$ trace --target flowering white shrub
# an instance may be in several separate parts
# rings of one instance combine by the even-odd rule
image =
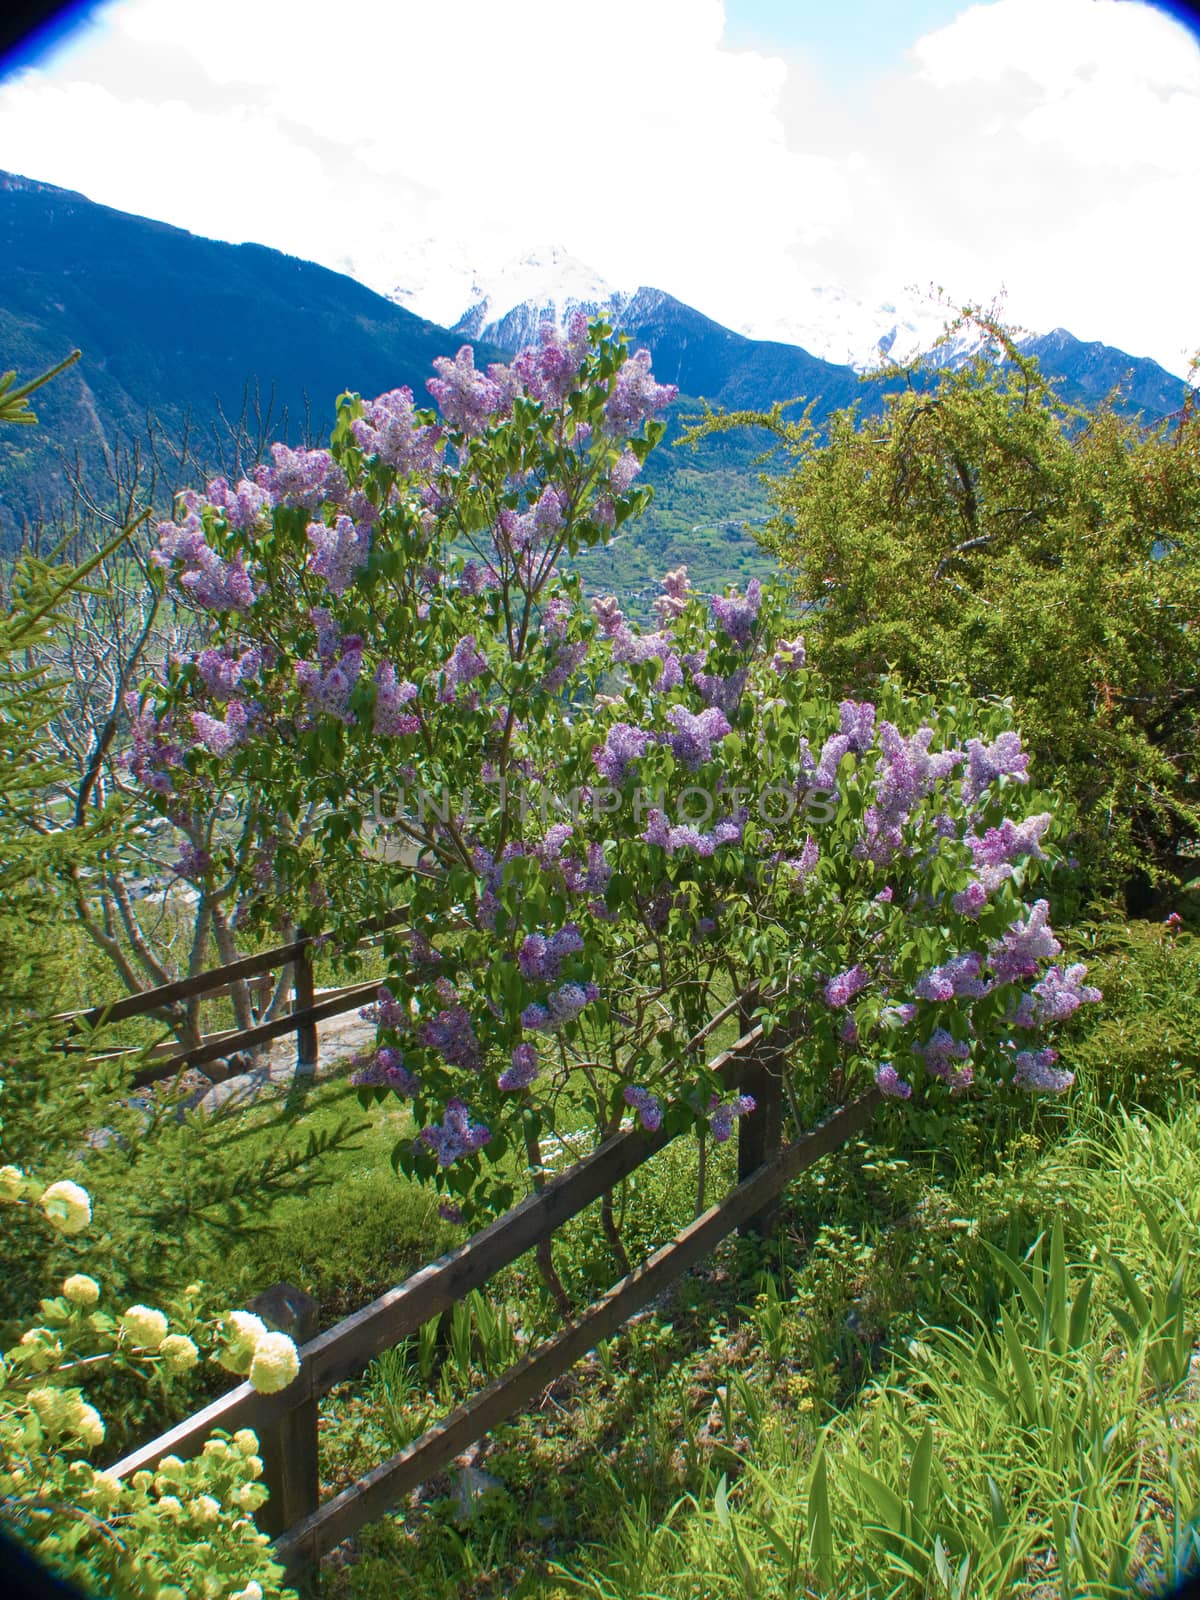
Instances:
[[[88,1459],[105,1441],[106,1427],[98,1408],[86,1398],[85,1384],[102,1373],[120,1372],[168,1385],[200,1361],[198,1338],[213,1342],[213,1360],[232,1371],[247,1372],[260,1392],[277,1392],[296,1376],[300,1365],[294,1342],[283,1333],[271,1333],[252,1313],[236,1312],[208,1327],[197,1326],[187,1294],[182,1307],[190,1332],[172,1331],[165,1311],[138,1303],[115,1316],[102,1309],[103,1290],[96,1278],[78,1271],[65,1278],[59,1295],[42,1300],[38,1319],[0,1359],[0,1514],[11,1531],[46,1567],[90,1592],[139,1600],[219,1600],[235,1594],[278,1600],[282,1573],[252,1519],[266,1498],[256,1436],[249,1430],[213,1437],[192,1461],[166,1456],[154,1471],[139,1471],[123,1482]],[[91,1220],[91,1198],[80,1185],[62,1180],[45,1188],[10,1166],[1,1193],[8,1223],[36,1222],[39,1216],[60,1232],[77,1233]],[[237,1330],[236,1364],[230,1365],[226,1328]]]

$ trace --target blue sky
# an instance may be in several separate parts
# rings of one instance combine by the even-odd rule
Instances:
[[[83,192],[94,200],[229,241],[255,240],[349,273],[440,321],[452,321],[513,257],[559,245],[616,287],[658,286],[732,327],[802,343],[842,360],[885,303],[918,320],[913,297],[942,286],[954,305],[1004,296],[1008,318],[1038,332],[1061,326],[1184,371],[1200,337],[1193,265],[1200,256],[1200,56],[1196,38],[1157,7],[1131,0],[499,0],[358,0],[332,28],[329,0],[106,0],[92,26],[0,81],[0,167]],[[943,312],[925,297],[922,328],[940,328]]]

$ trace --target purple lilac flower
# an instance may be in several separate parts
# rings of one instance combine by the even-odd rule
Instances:
[[[137,691],[130,691],[125,698],[125,707],[132,720],[131,735],[131,748],[126,758],[127,764],[139,782],[156,794],[169,795],[174,791],[167,769],[182,763],[183,755],[181,747],[165,737],[163,728],[149,708],[142,708]]]
[[[591,608],[597,622],[598,630],[602,637],[613,639],[626,624],[618,602],[614,596],[609,595],[595,598],[592,602]]]
[[[609,473],[609,486],[615,495],[624,495],[628,492],[634,480],[641,472],[641,464],[632,450],[627,447]]]
[[[820,851],[817,843],[811,836],[807,836],[801,854],[798,858],[789,858],[782,861],[780,865],[790,873],[789,886],[794,890],[802,887],[815,869],[820,857]]]
[[[902,829],[917,804],[962,761],[962,754],[955,750],[929,753],[934,730],[925,724],[906,740],[890,722],[879,723],[878,737],[882,755],[876,771],[874,800],[864,814],[864,835],[855,847],[855,854],[879,865],[888,865],[903,844]]]
[[[706,706],[718,709],[730,720],[735,716],[740,705],[748,676],[748,670],[743,668],[727,676],[703,673],[697,665],[690,665],[692,680]],[[695,662],[695,657],[685,658],[685,666]]]
[[[855,1046],[860,1042],[856,1020],[852,1013],[847,1012],[839,1030],[839,1038],[841,1042],[849,1046]]]
[[[970,919],[975,919],[986,904],[988,897],[988,889],[982,881],[976,879],[969,884],[966,889],[955,894],[952,901],[953,907],[956,913]]]
[[[589,647],[587,640],[581,640],[576,642],[559,644],[555,650],[553,664],[542,680],[542,687],[549,693],[555,694],[562,690],[581,665],[587,655]]]
[[[197,740],[212,754],[218,757],[226,756],[245,740],[248,723],[247,707],[239,700],[230,700],[227,705],[225,721],[217,719],[203,712],[193,712],[190,717]]]
[[[446,1169],[463,1156],[471,1154],[491,1140],[490,1131],[486,1125],[471,1121],[468,1109],[464,1102],[456,1098],[448,1101],[442,1125],[427,1126],[418,1137],[436,1153],[439,1168]]]
[[[363,403],[363,416],[352,423],[352,431],[356,442],[367,456],[375,456],[402,474],[429,471],[434,463],[440,430],[420,423],[416,419],[412,391],[407,386],[382,394],[377,399]]]
[[[1059,1055],[1054,1049],[1046,1048],[1035,1051],[1022,1051],[1017,1054],[1014,1062],[1016,1069],[1012,1081],[1015,1086],[1039,1092],[1062,1093],[1074,1083],[1074,1073],[1053,1066]]]
[[[475,369],[472,346],[463,345],[453,361],[445,357],[435,358],[433,364],[439,376],[428,380],[426,386],[449,424],[469,437],[482,433],[492,415],[502,406],[506,397],[503,385]]]
[[[806,649],[803,637],[798,636],[795,640],[790,641],[782,640],[778,642],[772,662],[772,668],[778,674],[800,670],[806,665]]]
[[[670,653],[670,637],[665,633],[635,634],[623,621],[612,634],[612,660],[618,664],[638,664],[653,659],[665,660]]]
[[[930,1074],[958,1088],[965,1088],[971,1081],[970,1069],[956,1069],[951,1063],[967,1061],[970,1055],[970,1045],[964,1041],[957,1041],[945,1028],[937,1028],[925,1044],[914,1043],[913,1051],[922,1058]]]
[[[393,737],[413,734],[419,730],[420,721],[417,715],[402,709],[418,695],[417,686],[407,681],[398,681],[394,666],[387,660],[380,664],[375,673],[376,695],[373,722],[374,733],[384,737]]]
[[[643,1129],[650,1133],[657,1132],[661,1125],[663,1117],[663,1108],[659,1098],[644,1088],[637,1086],[627,1086],[622,1093],[626,1104],[637,1113]]]
[[[307,529],[307,538],[311,547],[308,562],[309,569],[324,579],[333,594],[341,596],[370,557],[371,529],[369,525],[357,525],[352,518],[343,514],[338,516],[332,529],[319,519],[310,522]]]
[[[194,880],[202,879],[212,866],[212,859],[208,852],[186,840],[181,844],[178,857],[174,865],[176,873],[180,876]]]
[[[664,695],[681,686],[683,682],[683,674],[681,665],[678,657],[673,651],[665,656],[661,673],[655,685],[656,694]]]
[[[439,1052],[449,1064],[475,1071],[482,1066],[481,1050],[468,1013],[462,1005],[455,1005],[437,1013],[426,1021],[421,1031],[421,1043]]]
[[[895,1067],[890,1063],[884,1063],[876,1070],[875,1079],[878,1087],[885,1096],[903,1099],[911,1098],[912,1085],[900,1077]]]
[[[630,764],[642,756],[651,741],[651,736],[648,732],[624,723],[613,724],[608,731],[604,746],[593,750],[593,759],[598,771],[611,784],[618,787],[624,783]]]
[[[404,1064],[403,1053],[398,1049],[386,1046],[377,1049],[370,1058],[359,1058],[360,1064],[352,1076],[351,1083],[359,1087],[388,1087],[408,1098],[414,1098],[421,1088],[419,1080]]]
[[[1006,818],[998,827],[989,828],[981,837],[968,833],[965,841],[971,850],[976,868],[993,868],[1015,863],[1027,856],[1045,859],[1039,842],[1052,823],[1051,813],[1042,813],[1028,818],[1018,825]]]
[[[735,1120],[756,1110],[756,1101],[752,1095],[739,1095],[727,1102],[721,1102],[718,1095],[713,1094],[708,1107],[708,1119],[713,1138],[718,1144],[727,1142],[732,1132],[733,1124]]]
[[[990,746],[977,739],[968,740],[966,747],[967,774],[962,783],[963,800],[969,805],[976,804],[989,784],[1005,775],[1023,783],[1027,782],[1028,754],[1023,752],[1019,735],[1013,731],[1005,731]]]
[[[443,1200],[438,1204],[438,1216],[444,1221],[451,1224],[461,1224],[464,1220],[464,1214],[462,1206],[457,1203]]]
[[[808,780],[808,787],[835,791],[838,772],[842,761],[850,748],[850,740],[845,734],[835,734],[826,739],[817,764]]]
[[[564,341],[552,319],[543,320],[539,329],[539,347],[522,350],[513,363],[512,378],[524,387],[532,398],[552,407],[560,405],[578,385],[579,372],[588,348],[587,314],[577,309],[569,318]],[[502,369],[493,367],[488,370],[497,381],[501,380]]]
[[[761,582],[753,578],[748,585],[745,598],[738,596],[736,592],[727,597],[713,596],[710,602],[713,619],[736,645],[745,650],[752,641],[754,627],[761,605]]]
[[[559,862],[564,846],[574,833],[571,824],[555,824],[548,829],[538,850],[539,857],[546,864]]]
[[[394,1029],[403,1026],[407,1019],[406,1013],[404,1008],[387,985],[380,985],[376,1001],[360,1009],[359,1015],[366,1021],[374,1022],[381,1027]]]
[[[1021,1025],[1043,1025],[1065,1021],[1084,1003],[1100,1003],[1104,996],[1098,987],[1083,984],[1087,969],[1083,963],[1077,963],[1064,970],[1059,966],[1052,966],[1032,991],[1033,1007],[1033,1022]]]
[[[348,725],[352,725],[357,719],[349,709],[350,696],[361,672],[363,654],[362,639],[356,635],[349,635],[340,641],[340,657],[323,673],[319,664],[304,660],[297,661],[294,670],[296,679],[311,712],[327,714]]]
[[[849,739],[849,749],[857,754],[864,754],[871,748],[874,738],[876,707],[870,702],[857,703],[846,699],[839,705],[840,733]]]
[[[916,1004],[909,1002],[904,1002],[885,1007],[881,1015],[881,1021],[886,1022],[894,1021],[907,1026],[916,1019],[919,1009]]]
[[[563,960],[569,955],[582,952],[585,944],[577,924],[570,923],[548,939],[538,933],[526,936],[518,953],[518,962],[522,975],[529,980],[551,981],[557,976]]]
[[[659,385],[650,372],[651,355],[646,349],[640,349],[621,366],[604,408],[605,431],[611,435],[630,434],[639,428],[645,420],[674,401],[678,392],[675,385]]]
[[[252,647],[237,655],[227,646],[219,649],[209,648],[202,651],[196,660],[197,671],[206,688],[214,698],[227,699],[246,681],[257,677],[261,669],[263,659],[261,650]]]
[[[1003,936],[990,947],[988,959],[997,984],[1004,984],[1035,975],[1040,961],[1049,959],[1058,954],[1061,947],[1048,923],[1049,909],[1048,902],[1043,899],[1036,902],[1025,921],[1016,920]]]
[[[686,610],[692,586],[684,564],[666,573],[661,582],[662,592],[653,602],[653,608],[661,627],[667,627]]]
[[[712,745],[727,736],[732,730],[723,712],[715,707],[709,707],[697,716],[679,704],[668,708],[667,719],[676,730],[670,737],[671,748],[677,759],[693,772],[712,758]]]
[[[206,495],[209,504],[222,511],[228,526],[238,531],[247,531],[257,526],[270,511],[271,498],[263,487],[244,478],[239,481],[235,490],[231,490],[227,481],[222,476],[208,483]]]
[[[478,595],[490,588],[498,587],[501,581],[499,575],[493,566],[483,564],[471,557],[466,561],[459,579],[459,587],[463,592],[473,595]]]
[[[942,1001],[958,998],[982,998],[990,992],[992,985],[981,977],[982,959],[977,952],[966,952],[929,971],[918,980],[914,991],[918,999]]]
[[[328,450],[292,450],[285,445],[277,443],[271,446],[272,465],[256,468],[255,477],[260,487],[266,490],[276,505],[313,512],[326,500],[337,502],[344,499],[347,487],[344,475]]]
[[[512,1052],[511,1065],[502,1072],[498,1080],[498,1086],[502,1091],[511,1092],[518,1091],[527,1087],[538,1077],[539,1067],[537,1048],[531,1043],[525,1042],[516,1046]]]
[[[861,964],[857,964],[851,968],[831,978],[826,982],[823,992],[826,1004],[834,1008],[844,1007],[860,991],[871,982],[871,973]]]
[[[441,683],[438,692],[438,700],[442,703],[452,703],[456,698],[459,687],[472,681],[487,671],[488,664],[485,656],[476,648],[476,636],[472,634],[463,637],[456,645],[443,670]]]

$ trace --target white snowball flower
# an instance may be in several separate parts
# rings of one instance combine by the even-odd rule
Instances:
[[[85,1229],[91,1221],[92,1211],[90,1196],[81,1186],[69,1180],[61,1180],[50,1185],[42,1194],[39,1202],[51,1225],[57,1231],[67,1235],[77,1234]]]

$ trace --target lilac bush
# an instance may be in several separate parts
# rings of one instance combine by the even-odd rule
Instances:
[[[480,373],[469,348],[438,364],[427,411],[404,389],[370,402],[344,395],[330,451],[276,451],[254,480],[183,498],[179,520],[160,529],[159,563],[181,595],[212,613],[217,638],[136,707],[135,756],[146,787],[169,804],[214,781],[239,783],[255,809],[257,841],[242,865],[263,919],[326,928],[349,943],[360,918],[404,908],[407,923],[385,937],[388,974],[374,1009],[378,1047],[358,1068],[362,1093],[410,1098],[419,1136],[397,1151],[400,1164],[443,1188],[467,1219],[512,1203],[503,1157],[516,1142],[533,1172],[569,1084],[576,1127],[581,1098],[602,1137],[629,1117],[647,1130],[695,1128],[722,1142],[754,1104],[707,1071],[713,1022],[734,994],[754,994],[764,1015],[798,1025],[789,1078],[840,1096],[873,1079],[887,1097],[971,1099],[985,1081],[1053,1093],[1070,1083],[1042,1035],[1098,996],[1078,965],[1064,968],[1039,885],[1058,867],[1051,808],[1031,791],[1027,757],[1001,709],[914,701],[884,681],[872,701],[836,700],[814,677],[784,597],[751,582],[745,594],[697,595],[681,567],[666,575],[650,633],[632,626],[613,597],[585,596],[569,565],[579,550],[604,542],[647,503],[637,473],[663,431],[653,414],[674,396],[606,326],[575,319],[564,336],[547,324],[538,347]],[[297,843],[292,822],[302,812],[319,817],[310,839]]]

